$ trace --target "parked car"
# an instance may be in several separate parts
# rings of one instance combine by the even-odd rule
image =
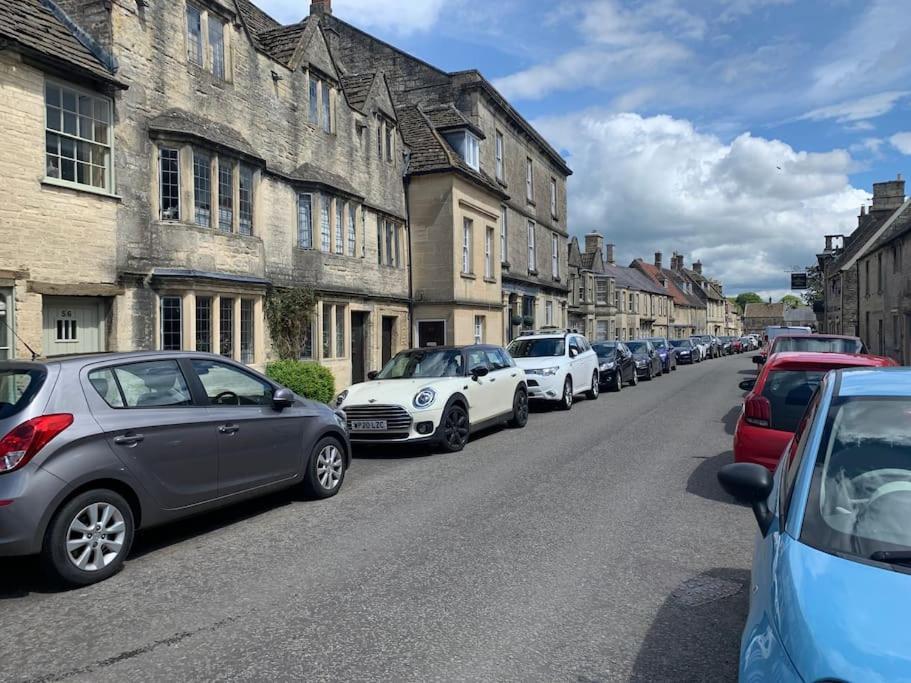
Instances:
[[[732,353],[739,354],[745,351],[742,338],[734,336],[731,339],[731,347]]]
[[[811,328],[804,326],[768,326],[763,339],[760,343],[760,350],[758,355],[753,358],[754,363],[760,364],[764,363],[772,351],[771,347],[777,337],[784,336],[792,336],[796,335],[803,336],[807,336],[812,334]]]
[[[820,335],[800,332],[796,334],[780,334],[769,341],[769,347],[753,358],[754,362],[760,365],[764,363],[769,355],[781,352],[850,353],[857,354],[867,354],[867,349],[860,338],[852,336],[832,335]]]
[[[709,344],[700,336],[693,336],[689,339],[698,352],[698,362],[701,362],[709,358]]]
[[[746,396],[740,416],[735,427],[734,444],[734,458],[736,462],[749,462],[763,465],[771,470],[776,467],[782,452],[795,431],[814,392],[827,372],[840,368],[857,367],[879,368],[897,365],[892,359],[878,356],[828,353],[788,353],[773,354],[755,378],[742,381],[739,386],[750,393]]]
[[[518,337],[509,345],[508,350],[518,366],[524,369],[528,378],[528,392],[531,399],[557,403],[563,410],[570,410],[576,395],[585,394],[590,400],[596,400],[600,392],[600,375],[598,357],[585,337],[575,332],[562,332],[544,331]]]
[[[50,573],[69,585],[85,585],[106,579],[121,568],[139,526],[147,528],[299,483],[314,497],[325,498],[338,493],[351,460],[344,414],[299,396],[246,367],[219,356],[197,353],[127,353],[69,357],[38,362],[0,361],[0,469],[0,556],[39,554]]]
[[[744,352],[755,350],[758,348],[758,344],[753,336],[744,336],[740,338],[742,346]]]
[[[720,349],[719,355],[725,355],[723,356],[731,355],[735,353],[733,345],[733,337],[727,336],[723,336],[718,338],[717,337]]]
[[[646,340],[627,341],[627,346],[633,355],[636,366],[638,377],[649,381],[662,374],[662,363],[659,354],[651,342]]]
[[[528,417],[528,392],[525,373],[502,347],[488,345],[473,345],[462,347],[437,347],[402,351],[391,359],[381,371],[368,373],[369,381],[351,386],[337,397],[335,404],[345,412],[352,443],[433,443],[448,453],[463,450],[473,432],[498,423],[507,423],[516,428],[525,427]]]
[[[598,357],[599,362],[600,380],[602,388],[609,388],[615,391],[620,391],[625,383],[634,386],[639,382],[632,353],[623,342],[615,341],[613,342],[598,342],[592,345]]]
[[[662,337],[650,338],[649,340],[657,351],[662,363],[662,372],[667,373],[677,370],[677,364],[676,349],[670,345],[667,339]]]
[[[671,345],[675,350],[676,359],[679,363],[692,364],[700,361],[700,352],[690,339],[678,339],[669,341]]]
[[[836,370],[823,379],[774,476],[759,464],[732,464],[720,470],[719,481],[730,494],[752,505],[759,526],[752,569],[750,609],[741,640],[739,681],[908,681],[911,674],[911,649],[906,624],[911,598],[911,369]]]

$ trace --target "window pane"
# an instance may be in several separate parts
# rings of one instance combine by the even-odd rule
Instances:
[[[180,350],[182,346],[181,331],[182,333],[181,316],[181,307],[182,301],[180,297],[163,297],[161,300],[161,349],[168,351]]]
[[[246,235],[252,235],[253,211],[253,169],[245,166],[241,166],[239,178],[239,225],[240,233]]]
[[[774,371],[769,373],[763,388],[762,396],[769,400],[771,408],[771,428],[777,430],[795,432],[798,425],[817,387],[826,373],[821,371]]]
[[[12,289],[0,289],[0,360],[8,360],[12,355],[10,347],[10,342],[12,335],[10,334],[13,322],[12,317],[13,304],[12,303]],[[8,402],[0,398],[0,401],[8,403]]]
[[[193,403],[185,380],[176,361],[155,361],[153,362],[140,363],[119,367],[114,370],[116,378],[122,390],[128,408],[189,406]]]
[[[327,132],[331,132],[331,90],[329,84],[326,82],[322,82],[322,127]]]
[[[212,74],[223,81],[225,77],[225,54],[224,31],[224,23],[210,12],[208,20],[209,43],[212,54]]]
[[[335,327],[336,347],[336,357],[340,358],[346,356],[345,343],[345,319],[346,307],[339,305],[335,307],[336,317]]]
[[[393,130],[394,130],[392,126],[387,125],[385,129],[385,137],[386,159],[388,161],[392,161],[393,135]]]
[[[241,302],[240,320],[241,326],[241,361],[245,363],[249,364],[254,362],[254,300],[242,299]]]
[[[203,61],[202,56],[201,13],[199,9],[188,4],[186,12],[187,14],[187,30],[188,60],[192,63],[202,67]]]
[[[378,264],[382,265],[384,262],[383,258],[384,248],[383,246],[384,240],[383,234],[384,232],[382,219],[378,215],[377,220],[377,248]]]
[[[321,250],[328,253],[330,250],[330,204],[331,198],[326,195],[321,195]]]
[[[91,384],[95,390],[110,407],[117,408],[124,408],[124,403],[112,369],[104,369],[92,371],[88,377]]]
[[[231,233],[233,230],[233,161],[221,158],[218,161],[218,192],[219,214],[219,231]]]
[[[394,224],[387,222],[386,225],[386,264],[395,267],[396,265],[394,237],[395,228]]]
[[[302,328],[301,351],[301,359],[310,359],[314,358],[313,320],[305,322]]]
[[[177,149],[161,148],[160,153],[159,179],[160,191],[160,216],[162,220],[179,220],[179,197],[180,193],[179,180],[179,153]]]
[[[220,355],[228,357],[234,357],[234,298],[222,297],[220,300],[220,322],[219,326],[220,336]]]
[[[348,253],[351,257],[356,255],[356,206],[352,204],[349,206],[348,221]]]
[[[504,264],[508,261],[507,256],[507,242],[508,238],[507,233],[507,223],[508,209],[505,205],[501,207],[500,239],[501,245],[501,260]]]
[[[298,197],[298,246],[307,250],[312,248],[312,228],[311,195],[301,193]]]
[[[318,103],[319,81],[311,75],[309,79],[309,122],[317,126],[319,122],[319,107]]]
[[[196,296],[196,350],[201,352],[212,353],[212,301],[211,297],[204,297]]]
[[[328,304],[323,304],[322,329],[323,351],[323,358],[328,358],[332,356],[331,330],[332,314],[332,306]]]
[[[335,234],[335,253],[340,254],[344,253],[345,236],[344,229],[345,203],[338,199],[337,198],[336,203]]]
[[[211,223],[211,176],[210,157],[206,154],[194,149],[194,185],[195,219],[196,224],[205,227],[210,227]]]
[[[62,115],[61,110],[55,107],[47,106],[46,109],[46,124],[48,130],[60,131],[62,127],[61,120],[62,122]]]
[[[234,406],[257,406],[272,405],[273,388],[270,384],[239,369],[217,361],[207,360],[192,360],[192,366],[202,384],[211,405]]]

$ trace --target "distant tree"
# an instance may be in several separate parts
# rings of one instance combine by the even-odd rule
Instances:
[[[789,308],[795,308],[802,304],[802,299],[792,294],[787,294],[780,299],[780,303],[784,304]]]
[[[741,312],[745,311],[745,308],[748,303],[761,303],[764,301],[761,296],[754,292],[745,292],[735,296],[735,301],[740,308]]]
[[[808,289],[802,295],[803,300],[806,305],[813,306],[821,306],[824,298],[823,282],[823,278],[818,265],[807,267],[808,281]]]

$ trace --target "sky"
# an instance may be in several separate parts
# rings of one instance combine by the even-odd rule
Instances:
[[[827,234],[849,234],[856,226],[860,207],[871,200],[873,183],[911,172],[911,52],[903,44],[911,33],[911,8],[905,0],[333,0],[333,14],[447,71],[478,68],[565,157],[574,174],[569,181],[569,230],[580,237],[596,229],[617,246],[617,261],[652,260],[656,251],[684,254],[687,263],[701,259],[706,274],[723,282],[728,295],[751,290],[778,299],[789,287],[789,272],[813,264]],[[258,4],[280,21],[297,22],[308,11],[308,0],[258,0]]]

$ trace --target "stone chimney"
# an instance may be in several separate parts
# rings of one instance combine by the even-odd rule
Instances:
[[[833,236],[831,235],[826,235],[825,238],[825,252],[831,252],[832,250],[832,244]]]
[[[672,258],[672,264],[671,266],[674,271],[679,271],[683,269],[684,257],[680,254],[675,252]]]
[[[697,261],[693,263],[693,271],[699,275],[702,275],[703,265],[701,261],[702,260],[697,260]]]
[[[654,264],[656,268],[661,269],[662,267],[662,252],[658,251],[654,253]]]
[[[610,243],[605,246],[606,254],[605,258],[609,265],[615,265],[615,244]]]
[[[585,236],[585,253],[594,253],[599,251],[603,251],[604,239],[600,233],[595,231]]]
[[[310,7],[310,15],[320,15],[325,14],[332,15],[331,0],[312,0]]]
[[[875,211],[880,210],[894,210],[900,207],[905,201],[905,183],[900,174],[895,181],[882,182],[873,184],[874,196],[871,210]]]

